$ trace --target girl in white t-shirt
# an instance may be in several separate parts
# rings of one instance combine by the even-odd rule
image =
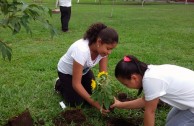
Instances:
[[[99,63],[99,70],[100,72],[105,71],[107,71],[107,66],[108,56],[117,45],[118,41],[118,36],[117,32],[113,29],[109,27],[108,27],[102,23],[95,23],[90,26],[82,39],[78,40],[71,45],[67,51],[60,59],[58,63],[58,74],[59,78],[56,82],[55,89],[56,90],[61,93],[66,103],[73,107],[81,104],[85,102],[90,104],[100,110],[100,104],[90,98],[91,92],[92,94],[91,87],[91,80],[95,78],[94,77],[93,73],[90,69]],[[109,110],[104,110],[101,112],[105,113],[110,111]]]
[[[161,100],[166,103],[173,107],[168,114],[166,122],[166,126],[194,126],[194,71],[188,69],[180,66],[166,64],[162,65],[148,65],[140,61],[135,57],[131,55],[128,55],[118,62],[115,69],[115,75],[118,80],[127,87],[134,89],[139,89],[138,95],[143,89],[144,97],[134,100],[125,102],[121,102],[115,98],[115,103],[110,107],[112,108],[116,107],[117,108],[129,109],[144,108],[145,109],[144,114],[144,126],[155,126],[155,111],[157,107],[159,100]]]

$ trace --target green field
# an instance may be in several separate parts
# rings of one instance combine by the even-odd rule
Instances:
[[[46,126],[53,126],[52,119],[62,111],[58,103],[62,100],[60,96],[55,93],[53,89],[53,83],[57,75],[56,67],[59,59],[73,42],[81,38],[89,25],[95,22],[102,22],[118,31],[119,37],[119,44],[109,57],[108,71],[110,75],[114,77],[114,68],[117,63],[124,55],[131,54],[135,55],[141,60],[149,64],[174,64],[186,67],[194,70],[194,60],[193,56],[194,52],[194,4],[187,4],[189,5],[170,3],[172,4],[149,2],[144,4],[144,7],[141,6],[141,2],[132,2],[116,1],[113,6],[112,1],[104,1],[100,4],[93,1],[85,0],[81,0],[79,4],[73,1],[72,14],[69,26],[70,32],[66,33],[61,32],[60,14],[54,14],[49,19],[51,23],[58,31],[58,35],[51,39],[49,31],[43,27],[39,22],[31,22],[32,36],[26,33],[24,29],[19,33],[13,36],[10,30],[0,27],[0,39],[6,42],[13,50],[11,63],[7,60],[0,59],[0,125],[3,125],[9,118],[14,116],[29,108],[31,114],[34,120],[39,118],[44,120]],[[84,112],[88,118],[88,121],[95,126],[105,126],[105,121],[101,116],[99,111],[91,108],[83,108]],[[156,126],[164,126],[166,115],[168,111],[164,108],[156,111]],[[116,110],[114,116],[143,116],[136,110]],[[117,81],[112,82],[118,86],[118,91],[126,92],[130,95],[135,95],[133,90],[128,90]],[[38,3],[53,9],[55,8],[55,2],[53,1],[49,2],[49,0],[45,1]],[[93,68],[95,73],[97,73],[97,67]]]

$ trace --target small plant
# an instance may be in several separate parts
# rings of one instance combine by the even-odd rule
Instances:
[[[109,109],[110,105],[112,104],[114,99],[113,95],[114,91],[114,86],[111,82],[111,79],[109,75],[108,77],[108,73],[103,71],[98,74],[96,79],[94,81],[93,79],[91,85],[92,89],[92,93],[91,98],[95,100],[96,101],[98,101],[101,106],[101,110],[102,108]]]

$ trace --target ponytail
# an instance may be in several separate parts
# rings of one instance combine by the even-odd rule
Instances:
[[[83,37],[84,40],[88,39],[89,41],[89,45],[90,45],[96,42],[97,40],[97,38],[99,38],[103,41],[102,42],[109,44],[110,43],[114,43],[114,42],[118,43],[118,33],[113,29],[108,27],[102,23],[94,23],[96,24],[92,24],[85,33]]]
[[[121,77],[125,79],[131,79],[131,75],[135,73],[139,74],[143,77],[145,72],[147,69],[147,64],[144,63],[140,61],[135,57],[131,55],[127,55],[129,56],[125,56],[122,60],[120,60],[116,66],[115,71],[115,77]],[[142,86],[139,90],[137,95],[140,95],[143,89],[143,88]]]

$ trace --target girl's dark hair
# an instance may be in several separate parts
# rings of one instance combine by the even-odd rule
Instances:
[[[116,78],[120,77],[124,79],[129,79],[129,80],[131,79],[131,75],[135,73],[138,74],[139,74],[143,77],[145,72],[147,69],[147,64],[140,61],[134,56],[133,55],[129,55],[127,56],[126,56],[121,60],[118,62],[115,68],[115,76]],[[138,95],[140,95],[143,89],[142,87],[141,87],[138,92]],[[125,59],[126,58],[128,59]]]
[[[116,43],[114,42],[118,43],[118,33],[113,29],[109,27],[108,27],[102,23],[94,23],[96,24],[92,24],[88,29],[84,35],[83,39],[85,40],[88,39],[89,41],[89,45],[90,45],[96,42],[97,38],[100,38],[102,41],[103,42],[107,44]]]

